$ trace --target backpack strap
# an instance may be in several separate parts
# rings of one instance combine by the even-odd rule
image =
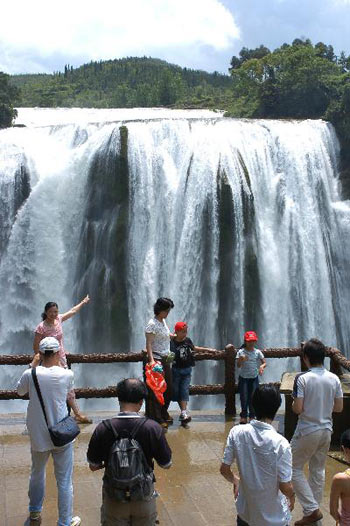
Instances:
[[[135,439],[135,437],[138,432],[145,423],[147,419],[146,417],[143,417],[139,419],[139,420],[136,424],[130,435],[131,437],[131,439]]]
[[[138,432],[142,426],[143,426],[147,419],[146,417],[136,418],[137,421],[133,429],[130,434],[130,439],[135,439],[135,437]],[[112,424],[111,419],[109,419],[103,421],[104,425],[106,426],[108,430],[112,431],[115,440],[119,439],[119,435],[115,428]]]
[[[117,440],[119,435],[118,434],[111,422],[111,419],[107,419],[109,420],[104,420],[103,423],[107,428],[108,430],[112,431],[113,435],[114,435],[114,439]]]

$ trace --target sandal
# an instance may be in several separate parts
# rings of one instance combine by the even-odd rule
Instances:
[[[82,424],[90,424],[92,423],[92,419],[89,419],[87,416],[80,414],[76,415],[74,416],[76,417],[74,417],[77,422],[77,423]]]

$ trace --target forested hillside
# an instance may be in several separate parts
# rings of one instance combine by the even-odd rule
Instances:
[[[15,114],[14,106],[65,107],[94,107],[98,108],[121,107],[147,107],[206,108],[226,110],[226,116],[256,118],[323,118],[333,123],[341,143],[342,175],[345,180],[350,181],[350,58],[343,52],[336,56],[332,46],[319,42],[314,46],[309,39],[296,39],[290,44],[286,43],[272,51],[263,45],[254,49],[242,48],[238,56],[232,57],[228,75],[187,69],[154,58],[127,58],[89,63],[77,68],[66,65],[64,71],[51,74],[2,75],[0,79],[0,125],[9,126]],[[350,182],[347,194],[350,199]]]
[[[295,39],[292,44],[284,44],[272,52],[263,45],[255,49],[243,48],[238,57],[234,56],[231,61],[232,91],[233,96],[230,100],[227,115],[236,117],[261,118],[322,118],[333,123],[341,143],[341,177],[346,183],[346,194],[350,199],[350,57],[343,52],[338,56],[334,53],[333,47],[322,42],[313,45],[309,39]]]
[[[231,95],[231,89],[232,81],[229,75],[199,71],[179,67],[158,59],[143,57],[94,62],[76,68],[66,65],[63,72],[57,72],[51,75],[39,74],[16,75],[11,78],[12,84],[20,89],[20,95],[16,100],[16,105],[27,107],[37,106],[42,107],[95,107],[99,108],[175,106],[188,107],[223,107],[227,105],[227,100]]]

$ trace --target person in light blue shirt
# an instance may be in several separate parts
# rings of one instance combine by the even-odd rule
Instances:
[[[233,490],[237,512],[237,526],[285,526],[290,525],[290,512],[294,508],[295,498],[292,483],[292,457],[290,445],[286,439],[276,431],[272,423],[281,403],[281,396],[278,389],[270,385],[261,385],[255,390],[252,401],[256,412],[256,418],[248,424],[233,426],[228,436],[220,471],[221,475],[233,485]],[[239,475],[230,467],[236,462]]]
[[[237,367],[240,369],[238,386],[240,395],[241,406],[240,423],[243,424],[247,423],[248,413],[248,406],[249,408],[249,416],[250,420],[255,419],[255,413],[252,404],[252,397],[259,384],[259,375],[262,375],[266,365],[266,361],[263,354],[260,350],[255,348],[255,343],[257,342],[258,338],[254,331],[247,331],[244,336],[244,344],[237,354]]]

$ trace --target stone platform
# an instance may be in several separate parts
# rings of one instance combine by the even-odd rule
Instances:
[[[182,428],[177,422],[178,414],[173,413],[175,423],[169,430],[167,437],[173,452],[173,466],[169,471],[156,468],[157,488],[160,494],[158,505],[160,525],[173,526],[227,526],[236,524],[236,516],[231,487],[219,474],[219,467],[226,438],[233,422],[225,419],[222,411],[192,411],[193,420],[187,429]],[[24,415],[1,415],[0,423],[0,526],[35,526],[27,519],[28,499],[27,495],[30,464],[29,437],[23,433],[25,429]],[[113,414],[100,412],[90,414],[95,422],[90,425],[82,426],[82,431],[75,443],[74,484],[74,515],[79,515],[82,519],[82,526],[99,526],[100,522],[101,485],[102,471],[91,473],[86,462],[86,451],[90,436],[97,423]],[[56,526],[57,516],[57,495],[51,460],[48,465],[47,476],[46,495],[42,517],[42,526]],[[329,458],[327,462],[327,474],[325,494],[322,506],[324,517],[322,526],[334,526],[334,522],[328,512],[329,487],[334,473],[344,470],[345,466],[336,460]],[[283,431],[283,414],[276,418],[276,428]],[[301,517],[301,509],[297,503],[293,516],[294,521]]]

